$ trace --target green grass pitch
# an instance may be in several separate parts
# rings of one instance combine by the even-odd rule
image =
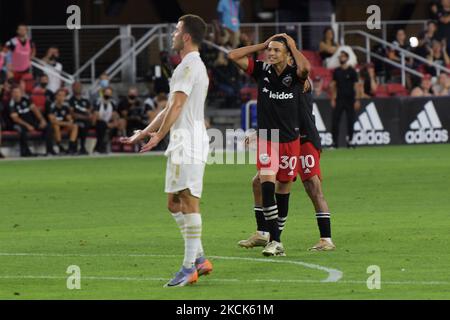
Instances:
[[[166,197],[163,191],[165,171],[165,158],[161,156],[138,156],[28,161],[0,161],[0,299],[450,299],[450,145],[416,146],[361,148],[354,150],[325,151],[322,156],[322,167],[325,195],[331,208],[333,238],[337,246],[336,252],[312,253],[305,250],[319,239],[312,205],[299,182],[295,184],[291,197],[289,217],[283,236],[287,256],[268,259],[261,256],[261,249],[246,250],[237,247],[237,241],[245,238],[255,230],[252,206],[251,179],[255,171],[254,165],[209,165],[206,169],[202,202],[204,247],[215,267],[212,275],[201,278],[196,285],[183,288],[166,289],[162,287],[182,263],[183,243],[176,225],[166,209]],[[67,267],[75,264],[81,268],[81,290],[67,290]],[[381,273],[381,289],[369,290],[366,283],[368,277],[367,268],[372,265],[380,266]],[[324,282],[330,268],[342,272],[342,278],[336,282]]]

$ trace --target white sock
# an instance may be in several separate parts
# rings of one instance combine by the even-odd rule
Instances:
[[[183,264],[184,268],[191,268],[195,266],[195,261],[198,253],[201,247],[202,220],[200,213],[194,213],[190,214],[184,214],[185,226],[185,252]]]
[[[320,238],[330,243],[332,243],[332,242],[331,238]]]
[[[269,232],[263,231],[259,231],[258,229],[257,233],[262,236],[265,237],[269,236]]]
[[[178,212],[176,213],[172,213],[172,216],[176,222],[179,228],[182,235],[183,239],[185,238],[185,220],[184,216],[182,212]]]

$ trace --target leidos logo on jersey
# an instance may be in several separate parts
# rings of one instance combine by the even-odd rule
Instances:
[[[289,93],[281,92],[282,93],[277,92],[273,93],[275,92],[270,91],[265,87],[262,89],[263,93],[269,93],[269,98],[279,100],[292,99],[294,98],[293,93]]]
[[[315,123],[321,139],[321,142],[322,146],[331,146],[333,143],[332,134],[328,132],[327,131],[324,123],[316,103],[314,103],[313,106],[313,111],[312,111],[315,118]]]
[[[448,142],[448,131],[442,128],[441,122],[438,116],[434,105],[432,101],[428,101],[425,105],[423,110],[417,115],[417,119],[413,121],[410,125],[410,130],[406,132],[405,136],[405,140],[407,144],[421,143],[429,143]]]
[[[355,132],[353,138],[353,143],[360,145],[378,145],[389,144],[391,140],[389,132],[385,131],[374,103],[372,101],[363,113],[359,115],[358,120],[355,122],[354,127]]]

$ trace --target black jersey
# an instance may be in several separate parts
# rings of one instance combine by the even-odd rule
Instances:
[[[301,144],[308,142],[310,142],[314,145],[316,149],[320,150],[322,149],[320,136],[315,123],[315,117],[313,113],[313,102],[312,89],[307,92],[303,92],[301,89],[300,93],[299,116],[299,122],[300,140]]]
[[[287,65],[284,71],[278,76],[272,65],[250,58],[247,73],[255,78],[258,84],[257,119],[258,125],[258,129],[268,129],[268,139],[271,140],[270,133],[270,129],[279,129],[279,142],[289,142],[299,138],[298,126],[298,111],[300,87],[303,87],[303,82],[298,78],[295,67]]]
[[[9,106],[9,110],[10,114],[17,113],[21,119],[25,121],[30,124],[34,122],[35,121],[35,117],[31,109],[31,105],[32,105],[29,99],[23,96],[21,100],[17,102],[13,99],[10,100]]]
[[[75,113],[86,116],[87,115],[89,115],[90,110],[91,106],[89,100],[82,98],[79,99],[74,96],[72,96],[69,100],[68,102],[70,107],[72,108]]]
[[[55,116],[55,118],[59,121],[66,121],[67,116],[70,115],[70,108],[68,104],[66,103],[65,103],[61,106],[57,107],[56,102],[52,103],[47,105],[47,114],[51,114]]]

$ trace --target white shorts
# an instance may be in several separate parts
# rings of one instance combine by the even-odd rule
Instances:
[[[166,176],[165,193],[177,193],[183,190],[189,189],[191,194],[197,198],[201,198],[202,191],[203,185],[203,178],[205,167],[205,163],[194,162],[194,164],[176,164],[171,161],[171,156],[169,156],[167,160]]]

